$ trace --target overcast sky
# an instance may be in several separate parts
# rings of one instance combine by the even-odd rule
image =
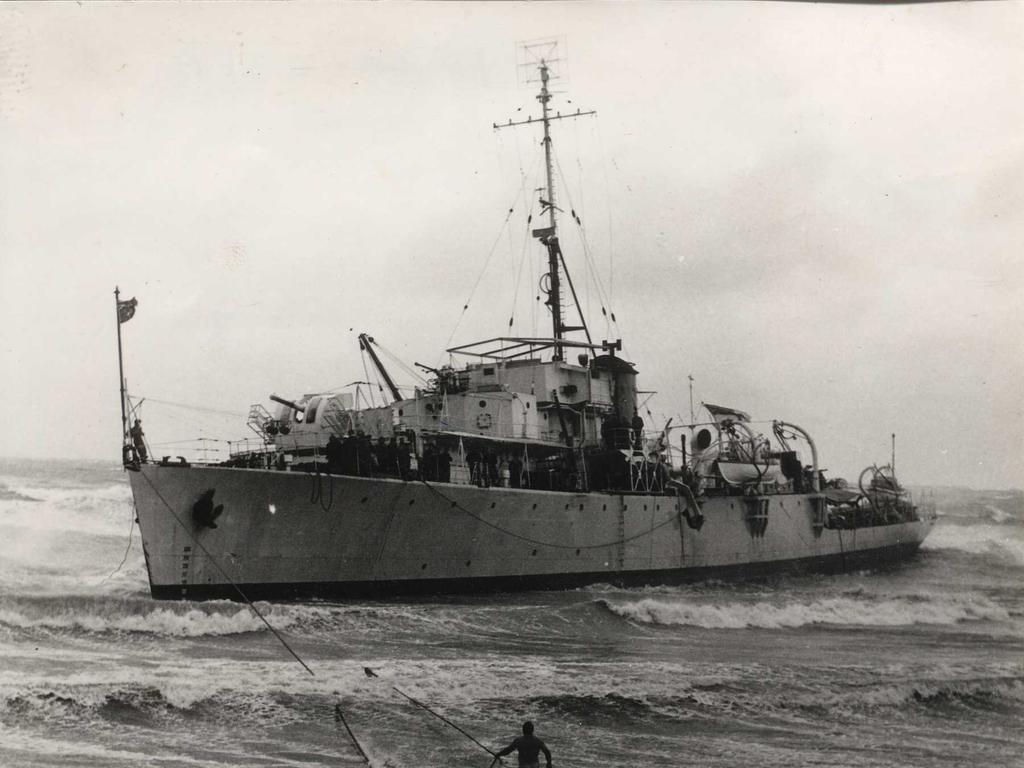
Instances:
[[[161,399],[242,414],[273,392],[292,397],[365,378],[354,335],[365,330],[405,362],[437,363],[445,346],[505,333],[511,315],[516,333],[548,332],[535,298],[543,251],[525,236],[534,187],[539,186],[539,133],[531,127],[494,131],[491,123],[539,113],[533,90],[517,83],[517,42],[559,35],[569,65],[553,108],[599,112],[555,126],[561,204],[581,215],[592,257],[588,263],[575,226],[563,229],[563,248],[598,338],[623,337],[626,356],[637,363],[655,423],[688,413],[687,375],[693,373],[696,398],[798,423],[816,437],[824,466],[851,479],[868,463],[888,461],[890,432],[897,432],[899,470],[905,483],[1024,487],[1024,268],[1024,3],[938,4],[890,7],[727,2],[662,4],[0,4],[0,392],[4,397],[0,455],[117,458],[119,421],[113,288],[139,299],[137,316],[124,326],[128,386],[140,398],[149,439],[160,444],[198,436],[244,436],[244,418],[190,411],[156,402]],[[601,320],[599,281],[619,321],[616,329]]]

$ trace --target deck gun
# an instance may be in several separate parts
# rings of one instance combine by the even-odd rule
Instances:
[[[270,400],[288,407],[294,411],[304,414],[306,409],[305,406],[301,406],[293,401],[281,397],[274,394],[269,395]]]

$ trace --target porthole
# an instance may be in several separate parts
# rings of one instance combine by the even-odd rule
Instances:
[[[487,401],[485,400],[480,400],[479,403],[479,407],[484,408],[486,407],[487,403]]]
[[[427,566],[427,564],[425,563],[421,565],[421,570],[426,570]]]

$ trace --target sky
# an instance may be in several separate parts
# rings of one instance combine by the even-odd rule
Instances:
[[[780,417],[814,435],[823,466],[852,480],[865,465],[888,462],[894,432],[900,478],[908,484],[1024,488],[1024,264],[1024,3],[867,6],[797,3],[289,3],[3,4],[0,11],[0,383],[6,406],[0,455],[118,460],[119,418],[114,286],[139,300],[136,316],[123,326],[126,379],[159,454],[198,437],[241,438],[249,404],[335,388],[366,377],[355,336],[365,330],[405,364],[443,362],[445,347],[508,333],[546,334],[549,321],[536,297],[545,254],[526,234],[543,174],[536,126],[494,130],[492,124],[539,114],[535,91],[517,66],[523,41],[557,37],[561,62],[553,110],[598,112],[554,124],[557,202],[584,222],[562,221],[562,247],[596,338],[620,338],[650,397],[648,424],[687,419],[689,374],[696,399],[746,410],[758,423]],[[394,366],[395,379],[411,386],[413,376]]]

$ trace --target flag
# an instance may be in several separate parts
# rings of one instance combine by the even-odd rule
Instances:
[[[137,299],[131,297],[131,299],[117,302],[117,308],[119,323],[124,323],[130,320],[134,315],[137,304]]]
[[[744,422],[750,422],[750,417],[748,413],[734,409],[707,403],[702,403],[705,409],[711,414],[713,419],[719,424],[726,420]]]

